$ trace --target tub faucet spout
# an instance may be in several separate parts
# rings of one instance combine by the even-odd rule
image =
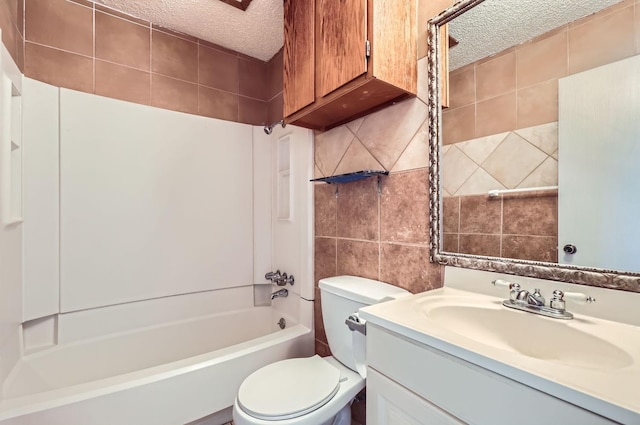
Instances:
[[[283,297],[287,297],[288,295],[288,290],[286,289],[281,289],[271,294],[271,300],[273,300],[276,298]]]

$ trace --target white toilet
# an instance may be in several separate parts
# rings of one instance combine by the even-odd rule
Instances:
[[[319,286],[321,291],[323,320],[329,345],[333,355],[323,358],[317,355],[307,358],[283,360],[263,367],[246,378],[239,388],[233,410],[234,425],[349,425],[351,421],[351,400],[364,388],[366,377],[364,335],[349,329],[344,321],[362,307],[407,295],[408,291],[382,282],[353,276],[339,276],[320,280]]]

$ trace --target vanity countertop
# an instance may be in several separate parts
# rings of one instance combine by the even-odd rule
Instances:
[[[573,320],[554,319],[506,308],[501,304],[504,298],[457,289],[445,287],[439,289],[367,307],[360,310],[360,317],[372,324],[391,331],[411,340],[434,348],[621,423],[640,425],[640,327],[576,313]]]

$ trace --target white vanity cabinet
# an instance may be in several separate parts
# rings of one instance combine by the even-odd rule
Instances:
[[[379,373],[375,369],[369,368],[367,374],[367,423],[374,425],[418,425],[422,424],[437,425],[462,425],[463,423],[443,410],[392,380]]]
[[[453,425],[466,424],[489,425],[528,425],[551,424],[574,425],[600,425],[617,423],[557,398],[428,346],[399,335],[369,322],[367,326],[367,359],[368,367],[367,390],[367,421],[369,425]]]

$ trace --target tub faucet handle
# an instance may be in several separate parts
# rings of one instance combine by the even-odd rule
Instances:
[[[275,283],[279,286],[284,286],[287,284],[293,285],[295,281],[294,276],[292,275],[287,275],[287,273],[283,273],[279,280]]]
[[[274,272],[269,272],[265,274],[265,279],[272,281],[274,283],[281,279],[282,276],[279,269]]]

